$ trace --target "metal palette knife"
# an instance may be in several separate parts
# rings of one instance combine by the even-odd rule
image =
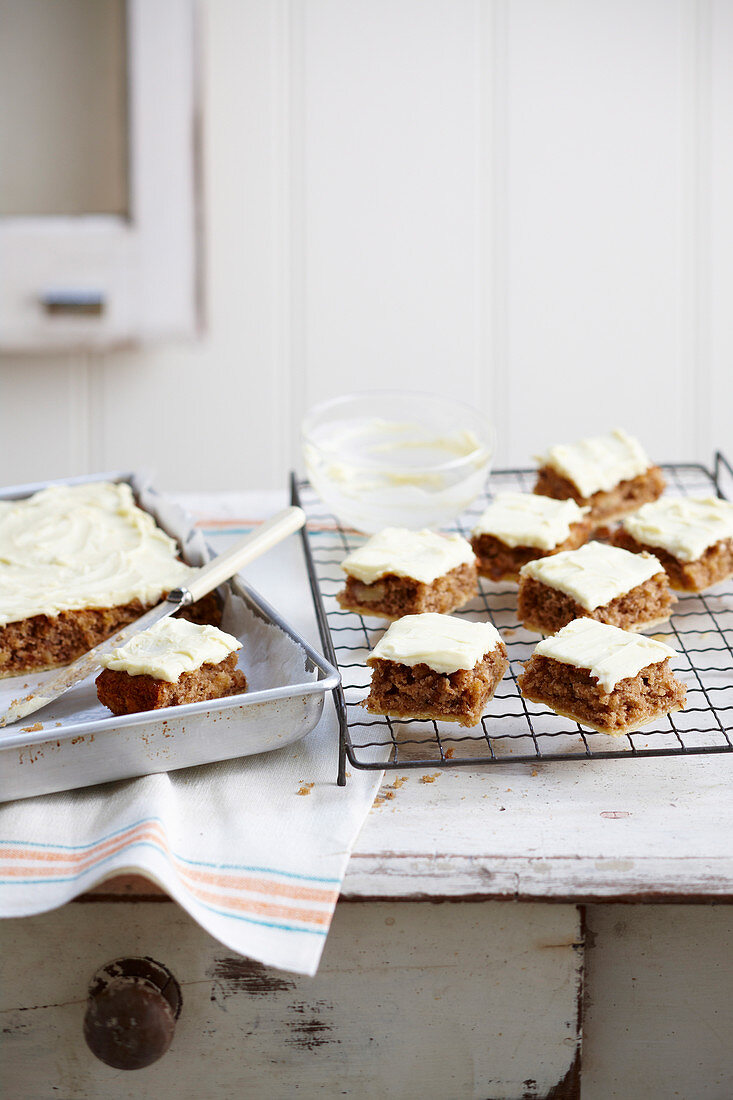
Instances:
[[[186,587],[172,590],[165,600],[94,648],[83,655],[56,676],[48,681],[36,692],[14,701],[6,712],[0,716],[0,728],[26,717],[45,706],[101,668],[100,657],[126,643],[129,639],[206,595],[219,585],[229,579],[243,567],[304,525],[305,513],[299,507],[290,507],[280,512],[194,573]]]

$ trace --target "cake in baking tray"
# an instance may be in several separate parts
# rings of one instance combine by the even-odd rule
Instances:
[[[650,554],[633,554],[618,547],[591,541],[581,548],[527,563],[521,570],[517,601],[518,617],[528,630],[551,635],[575,619],[585,617],[626,629],[634,630],[654,625],[668,619],[674,600],[666,573],[657,558]]]
[[[96,645],[155,605],[171,589],[184,584],[193,570],[178,559],[178,546],[137,503],[127,483],[94,482],[80,485],[48,487],[23,500],[0,500],[0,675],[8,676],[62,666]]]
[[[652,552],[658,557],[666,572],[673,588],[684,591],[699,592],[733,575],[733,503],[713,497],[699,498],[670,498],[647,504],[625,519],[614,537],[614,544],[635,553]]]
[[[638,730],[658,718],[684,708],[687,688],[674,676],[669,660],[676,655],[674,649],[656,640],[589,619],[576,619],[554,635],[538,644],[518,680],[521,693],[526,699],[549,707],[559,714],[600,732],[612,735],[621,735]]]
[[[506,647],[492,624],[433,613],[404,616],[390,626],[366,660],[372,671],[371,689],[366,702],[367,710],[373,713],[402,718],[427,719],[456,722],[465,727],[476,726],[508,667]]]
[[[477,572],[475,555],[468,541],[458,534],[446,535],[426,530],[414,531],[403,528],[385,528],[348,556],[341,566],[346,575],[346,587],[336,595],[340,606],[346,610],[391,619],[428,612],[447,613],[461,607],[477,594]]]
[[[119,715],[220,698],[244,692],[247,686],[245,675],[237,667],[237,650],[241,649],[241,643],[234,637],[213,626],[203,626],[181,619],[167,618],[135,636],[125,644],[102,657],[103,670],[96,681],[98,699],[115,714]]]
[[[596,525],[607,523],[661,496],[666,484],[660,468],[652,464],[639,442],[619,428],[607,434],[584,439],[574,444],[561,444],[554,446],[541,458],[534,493],[559,499],[574,499],[579,505],[590,507],[590,517]]]
[[[471,544],[478,560],[478,570],[480,575],[494,581],[518,580],[519,571],[527,562],[566,550],[578,548],[588,540],[591,530],[588,507],[581,508],[573,499],[559,500],[530,493],[504,492],[498,494],[479,518],[472,533]]]

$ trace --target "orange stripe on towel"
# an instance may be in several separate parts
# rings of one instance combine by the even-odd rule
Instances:
[[[180,875],[193,882],[200,882],[228,889],[236,889],[265,894],[275,897],[291,898],[295,900],[332,903],[339,893],[338,888],[324,889],[293,885],[248,877],[241,877],[228,873],[208,872],[197,869],[193,870],[184,865],[174,856]]]
[[[186,880],[186,888],[195,894],[200,893],[194,883],[200,883],[226,889],[241,890],[299,902],[310,901],[333,905],[338,897],[338,889],[312,887],[253,877],[249,874],[224,873],[216,869],[191,868],[170,849],[164,830],[159,825],[144,823],[108,840],[101,842],[82,852],[58,852],[8,848],[0,848],[0,859],[34,863],[33,867],[10,866],[0,867],[0,876],[13,877],[24,877],[31,874],[37,877],[51,878],[72,870],[79,873],[91,868],[100,860],[122,851],[132,844],[148,841],[161,847],[174,864],[181,878]]]
[[[144,822],[108,839],[97,843],[82,851],[71,852],[49,851],[34,849],[0,848],[0,858],[66,864],[76,867],[92,858],[92,862],[101,857],[117,851],[129,844],[145,839],[156,839],[168,850],[164,832],[158,825]]]
[[[330,925],[331,913],[307,909],[294,908],[232,896],[217,893],[197,888],[191,888],[191,893],[197,898],[212,904],[240,912],[252,913],[257,915],[296,920],[316,925],[321,927]]]
[[[221,894],[192,885],[185,885],[186,890],[194,899],[214,904],[224,909],[259,916],[296,920],[320,927],[328,927],[331,917],[331,912],[289,906],[232,895]],[[0,878],[27,876],[27,869],[16,867],[0,867]],[[33,868],[33,876],[55,876],[58,872],[53,868]],[[331,898],[335,905],[336,896]]]

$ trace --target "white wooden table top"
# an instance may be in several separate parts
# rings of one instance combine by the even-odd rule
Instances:
[[[733,754],[691,757],[565,762],[387,772],[383,789],[391,786],[396,776],[407,776],[407,781],[372,809],[357,843],[343,887],[344,897],[490,897],[527,900],[733,900]],[[320,648],[299,542],[296,536],[244,571],[249,581],[278,608],[288,621]],[[208,497],[179,495],[196,515],[263,515],[284,504],[284,494],[213,494]]]

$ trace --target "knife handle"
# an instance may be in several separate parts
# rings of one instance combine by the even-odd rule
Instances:
[[[278,513],[227,550],[199,569],[186,586],[194,602],[206,595],[216,587],[230,578],[244,566],[299,529],[305,524],[306,516],[302,509],[297,507],[290,507]]]

